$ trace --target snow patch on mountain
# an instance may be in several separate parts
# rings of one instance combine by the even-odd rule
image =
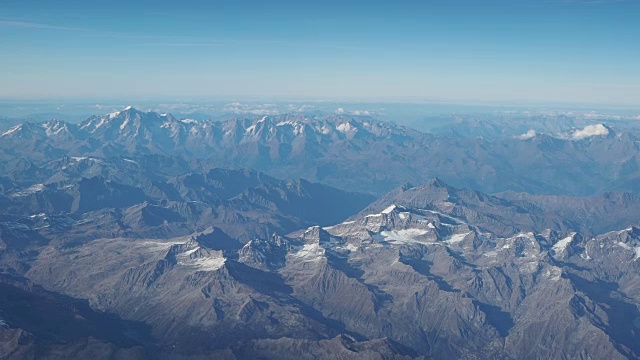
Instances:
[[[617,244],[618,246],[623,248],[627,250],[635,250],[632,247],[627,244],[623,242],[618,242]]]
[[[12,134],[17,131],[19,131],[22,127],[22,123],[11,128],[4,132],[3,132],[1,136],[7,136]]]
[[[223,266],[226,262],[226,258],[220,254],[215,253],[210,256],[206,256],[191,258],[191,256],[201,249],[198,247],[193,248],[184,252],[178,256],[178,265],[186,266],[190,267],[195,268],[196,271],[213,271],[217,270]]]
[[[120,126],[120,130],[124,130],[128,124],[130,120],[129,118],[126,118]]]
[[[389,214],[395,210],[397,208],[396,205],[392,205],[388,207],[382,211],[382,214]]]
[[[563,239],[558,241],[557,243],[552,246],[553,251],[557,254],[565,251],[569,244],[573,241],[575,234],[576,233],[571,233],[570,235]]]
[[[634,253],[634,261],[640,259],[640,246],[630,246],[629,244],[622,242],[617,242],[616,245],[628,251],[630,251]]]
[[[152,248],[161,249],[163,250],[168,249],[175,245],[181,245],[186,243],[183,241],[154,241],[150,240],[148,241],[143,241],[139,242],[140,245],[145,248]]]
[[[46,135],[49,136],[53,136],[58,134],[63,131],[68,127],[65,126],[67,125],[62,122],[56,120],[52,120],[52,121],[45,123],[42,124],[42,126],[45,130]]]
[[[441,225],[447,226],[454,225],[466,225],[466,222],[463,221],[457,218],[441,212],[433,210],[421,209],[419,211],[423,211],[438,215],[447,219],[454,222],[454,224],[448,224],[442,223]]]
[[[324,257],[325,251],[318,243],[314,243],[312,244],[306,244],[300,248],[297,252],[292,253],[291,256],[295,258],[301,259],[304,261],[319,261]]]
[[[215,257],[211,258],[199,258],[188,264],[194,267],[199,271],[214,271],[219,269],[224,266],[226,262],[226,258],[222,257]]]
[[[95,132],[98,128],[102,127],[106,122],[106,120],[105,118],[101,118],[97,125],[91,130],[91,132]]]
[[[44,184],[35,184],[21,191],[17,192],[16,192],[11,196],[17,197],[26,196],[41,192],[45,190],[45,188]]]
[[[562,273],[562,269],[556,266],[551,266],[546,270],[545,274],[550,280],[555,281],[559,281],[561,278]]]
[[[276,126],[281,127],[279,126],[284,126],[289,125],[293,126],[297,124],[295,121],[287,120],[286,121],[282,121],[277,123]]]
[[[415,238],[426,235],[430,232],[426,230],[422,229],[409,228],[411,229],[396,230],[388,231],[383,231],[378,235],[375,236],[380,240],[388,242],[407,243],[426,243],[423,241],[418,240]]]
[[[444,242],[448,244],[455,244],[460,242],[464,240],[471,232],[466,232],[468,233],[456,234],[452,235],[449,239],[445,240]]]
[[[71,157],[69,158],[75,162],[79,162],[87,160],[90,161],[100,164],[104,164],[104,161],[101,159],[93,157]]]

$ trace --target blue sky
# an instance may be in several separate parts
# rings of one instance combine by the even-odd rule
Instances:
[[[416,1],[135,1],[66,1],[2,0],[0,10],[0,98],[201,98],[250,96],[284,98],[414,99],[419,100],[624,104],[640,107],[640,0],[606,0],[470,1],[466,0]]]

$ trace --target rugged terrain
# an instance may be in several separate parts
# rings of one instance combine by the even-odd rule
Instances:
[[[592,195],[611,190],[637,192],[640,177],[639,140],[637,131],[626,126],[591,124],[584,128],[558,132],[534,132],[524,137],[484,137],[436,136],[365,116],[327,115],[306,116],[298,114],[237,118],[224,121],[177,119],[171,115],[127,109],[102,116],[94,116],[78,124],[55,120],[39,123],[22,123],[0,133],[0,168],[12,179],[28,167],[29,181],[35,176],[49,174],[45,168],[49,162],[64,157],[122,157],[143,163],[156,162],[146,170],[157,171],[157,166],[164,162],[179,173],[211,167],[240,168],[247,167],[261,171],[278,178],[301,178],[346,190],[380,195],[407,182],[419,184],[436,176],[453,185],[491,193],[505,191],[566,195]]]
[[[368,118],[307,119],[288,116],[217,122],[188,120],[130,109],[90,119],[78,125],[56,122],[17,125],[0,136],[3,174],[0,183],[0,358],[203,359],[287,358],[402,359],[640,358],[640,224],[633,166],[620,164],[636,160],[635,137],[626,132],[575,140],[546,136],[497,142],[433,136]],[[522,169],[562,163],[574,166],[539,177]],[[574,181],[581,196],[558,195],[575,172],[586,175]],[[615,162],[605,165],[605,158],[629,150]],[[606,179],[609,191],[592,195],[598,188]],[[443,172],[445,179],[429,178],[433,172]],[[511,190],[487,195],[482,189]],[[525,188],[541,190],[535,195],[520,192]],[[303,174],[322,183],[299,179]],[[481,184],[470,189],[459,184]],[[259,167],[264,173],[243,167]]]

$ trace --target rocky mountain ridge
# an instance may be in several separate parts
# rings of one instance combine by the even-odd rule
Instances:
[[[15,238],[44,239],[30,242],[29,252],[5,246],[2,255],[3,268],[63,295],[88,300],[91,308],[117,315],[126,321],[147,324],[156,345],[175,358],[213,354],[221,358],[272,357],[306,357],[343,353],[345,358],[376,356],[383,358],[522,358],[527,356],[557,358],[569,356],[621,358],[638,357],[638,330],[640,231],[636,226],[596,235],[581,232],[579,223],[558,220],[545,212],[522,213],[522,218],[513,217],[523,209],[498,198],[473,191],[453,188],[436,178],[419,187],[402,187],[377,200],[359,214],[335,225],[310,227],[292,232],[253,237],[243,243],[215,227],[177,237],[167,233],[160,237],[99,236],[81,241],[55,234],[49,227],[29,225],[1,231],[0,238],[7,239],[10,230]],[[89,231],[82,223],[65,222],[60,216],[50,220],[65,227],[63,234]],[[100,216],[106,227],[119,221]],[[207,173],[208,179],[226,177]],[[134,358],[145,358],[146,354],[136,352]],[[249,173],[248,179],[256,179],[257,173]]]
[[[319,115],[308,117],[298,114],[291,114],[219,121],[184,119],[179,120],[168,114],[144,112],[129,107],[121,111],[101,116],[94,116],[77,125],[54,120],[39,124],[26,123],[12,127],[0,134],[0,167],[10,174],[16,165],[11,159],[21,159],[35,169],[63,156],[107,158],[122,157],[137,161],[144,157],[169,157],[178,162],[188,158],[190,164],[208,162],[217,167],[251,167],[278,178],[299,177],[347,190],[380,195],[406,182],[421,183],[436,176],[456,186],[476,189],[489,193],[512,191],[545,194],[589,195],[611,190],[636,192],[640,170],[638,152],[640,144],[636,132],[610,130],[605,137],[596,129],[582,130],[579,136],[560,138],[544,134],[502,139],[464,138],[444,135],[436,136],[386,122],[376,120],[369,116]]]

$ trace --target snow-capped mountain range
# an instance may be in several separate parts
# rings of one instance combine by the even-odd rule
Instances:
[[[368,116],[320,115],[309,117],[299,114],[237,118],[224,121],[177,119],[170,114],[142,112],[128,106],[124,110],[101,116],[93,116],[77,125],[56,120],[41,123],[24,123],[5,130],[0,136],[0,159],[21,158],[37,167],[62,156],[103,158],[123,156],[131,159],[142,156],[182,157],[199,161],[205,159],[219,166],[232,167],[250,167],[280,178],[299,177],[341,188],[379,195],[403,183],[421,183],[434,175],[457,186],[474,188],[490,193],[509,190],[526,192],[583,195],[609,190],[638,191],[640,175],[639,139],[633,132],[619,131],[603,126],[595,126],[553,136],[533,132],[520,137],[510,137],[499,140],[432,135],[390,123],[376,120]],[[542,167],[550,171],[539,172]]]

